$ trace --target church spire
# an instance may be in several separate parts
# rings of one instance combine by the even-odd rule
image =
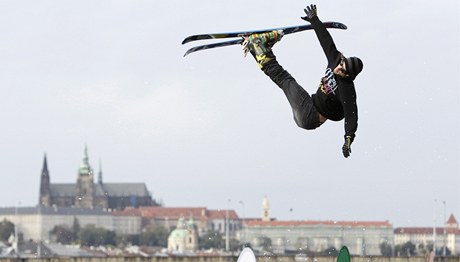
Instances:
[[[47,162],[47,157],[45,152],[43,163],[41,175],[40,180],[39,204],[41,206],[50,206],[50,180],[48,167]]]
[[[99,165],[98,180],[98,184],[102,184],[103,183],[102,174],[102,166],[101,159],[99,159]]]
[[[49,174],[47,162],[47,157],[45,152],[44,157],[44,159],[42,168],[41,177],[49,177]]]
[[[91,176],[92,174],[92,170],[90,165],[89,162],[88,152],[87,145],[85,145],[84,154],[82,162],[79,168],[79,176]]]

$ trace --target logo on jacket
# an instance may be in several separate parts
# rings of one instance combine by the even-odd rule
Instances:
[[[328,68],[326,69],[325,75],[321,80],[320,88],[323,93],[327,95],[331,94],[331,93],[335,94],[335,90],[337,89],[337,83],[334,77],[334,75],[332,69]]]

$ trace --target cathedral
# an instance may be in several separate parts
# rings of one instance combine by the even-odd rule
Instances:
[[[94,181],[94,175],[93,170],[89,163],[87,148],[85,146],[83,160],[78,170],[76,183],[67,183],[51,184],[46,154],[44,158],[40,181],[39,198],[39,206],[51,207],[49,206],[64,207],[87,208],[99,208],[109,210],[123,210],[128,207],[137,208],[141,206],[160,206],[152,197],[145,184],[146,183],[104,183],[102,179],[102,171],[99,170],[97,182]]]

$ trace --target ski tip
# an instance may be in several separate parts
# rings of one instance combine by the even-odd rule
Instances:
[[[347,28],[348,27],[344,24],[339,22],[330,21],[322,23],[328,28],[335,29],[339,29],[346,30]]]
[[[186,44],[193,41],[200,40],[201,40],[203,36],[201,35],[192,35],[187,37],[182,41],[182,45]],[[204,39],[206,39],[205,37]]]
[[[348,248],[345,246],[344,246],[340,249],[339,254],[337,258],[337,262],[350,262],[350,254]]]
[[[183,45],[189,42],[190,42],[189,37],[188,37],[184,39],[181,44]]]
[[[338,28],[345,30],[348,28],[345,24],[337,22],[335,22],[335,26]]]
[[[192,50],[187,50],[186,53],[184,53],[183,57],[185,57],[194,51]]]

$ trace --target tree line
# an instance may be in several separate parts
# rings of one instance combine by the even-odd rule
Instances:
[[[77,218],[74,218],[72,226],[64,225],[56,225],[49,233],[51,242],[65,244],[79,244],[83,246],[124,246],[128,244],[135,245],[155,246],[162,247],[167,247],[169,234],[172,232],[166,228],[161,226],[149,227],[144,228],[140,234],[130,235],[126,235],[118,234],[114,231],[101,228],[91,224],[81,227]],[[220,232],[209,231],[199,238],[199,249],[208,249],[212,248],[221,249],[225,248],[225,240]],[[5,220],[0,223],[0,241],[7,242],[14,233],[14,224],[9,221]],[[237,250],[239,246],[238,240],[230,240],[230,246],[232,250]],[[19,242],[23,241],[22,235],[19,235]]]

